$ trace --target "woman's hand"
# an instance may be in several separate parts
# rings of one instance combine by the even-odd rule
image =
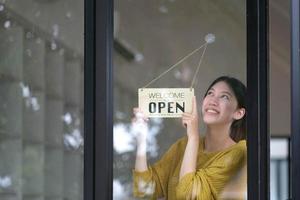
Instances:
[[[146,146],[147,137],[148,131],[148,122],[149,120],[143,113],[139,108],[133,108],[133,112],[134,116],[132,119],[132,132],[135,136],[137,141],[137,149],[140,150],[145,150]]]
[[[148,170],[147,165],[147,158],[146,154],[147,148],[147,143],[148,123],[148,119],[142,112],[139,108],[134,108],[133,110],[134,116],[132,119],[132,132],[135,136],[137,140],[137,150],[135,166],[135,170],[140,172]]]
[[[182,123],[187,129],[187,134],[188,138],[199,138],[199,118],[198,116],[197,103],[195,95],[193,98],[192,105],[192,112],[190,113],[183,113],[182,118]]]
[[[185,150],[183,158],[179,175],[179,180],[181,180],[186,174],[197,171],[196,170],[197,158],[199,143],[198,120],[198,114],[196,102],[196,98],[194,95],[192,105],[192,112],[190,113],[183,113],[182,117],[182,121],[183,125],[187,128],[187,133],[188,139]]]

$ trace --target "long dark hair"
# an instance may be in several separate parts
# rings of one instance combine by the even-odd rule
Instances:
[[[208,88],[204,96],[205,97],[206,97],[208,92],[216,83],[221,82],[225,82],[230,88],[233,92],[238,104],[238,108],[245,108],[246,111],[246,86],[239,80],[235,78],[227,76],[221,76],[212,82],[210,86]],[[247,112],[245,112],[245,115],[241,119],[233,121],[231,125],[230,133],[230,137],[236,142],[246,138],[247,133],[246,132],[246,116]]]

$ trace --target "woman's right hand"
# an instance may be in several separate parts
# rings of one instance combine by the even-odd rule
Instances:
[[[147,118],[144,114],[140,109],[141,108],[134,107],[133,110],[134,117],[132,119],[132,131],[136,138],[138,147],[141,145],[146,145],[147,136],[148,132],[148,124],[149,118]]]
[[[148,124],[148,119],[144,114],[139,108],[133,108],[133,112],[134,116],[132,119],[132,125],[131,129],[136,139],[137,143],[137,149],[136,156],[135,169],[136,171],[141,172],[145,171],[148,169],[147,164],[147,144]]]

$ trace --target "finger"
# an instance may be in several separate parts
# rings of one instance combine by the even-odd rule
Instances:
[[[191,121],[193,119],[190,117],[183,117],[182,120],[187,121]]]
[[[190,113],[184,113],[183,112],[182,117],[191,117],[194,116]]]
[[[196,115],[198,111],[197,110],[197,103],[196,96],[193,97],[192,108],[192,114],[195,115]]]

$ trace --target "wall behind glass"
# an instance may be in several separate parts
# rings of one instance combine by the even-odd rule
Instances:
[[[0,0],[0,7],[0,136],[0,200],[43,199],[55,199],[59,200],[66,199],[79,200],[83,199],[83,55],[83,1],[77,0],[58,1],[36,0],[12,1]]]
[[[271,143],[270,160],[271,158],[270,167],[270,186],[271,200],[289,199],[289,180],[290,182],[289,173],[290,164],[289,161],[289,146],[291,131],[291,91],[290,84],[291,80],[290,67],[290,8],[290,1],[270,0],[269,22],[270,62],[270,97],[269,101],[270,109],[270,125]]]
[[[199,109],[205,91],[210,83],[219,76],[227,75],[236,77],[246,83],[246,1],[215,1],[205,0],[183,1],[169,0],[163,1],[157,0],[153,1],[141,0],[125,0],[123,1],[115,1],[114,54],[114,182],[114,199],[132,199],[132,171],[134,167],[136,144],[135,138],[131,128],[132,108],[138,106],[138,90],[185,56],[205,43],[204,38],[209,33],[215,34],[217,40],[207,47],[197,79],[197,83],[194,87]],[[148,161],[149,165],[158,160],[175,141],[185,135],[185,131],[181,124],[181,119],[157,119],[151,119],[149,130]],[[197,67],[202,51],[199,51],[184,62],[178,67],[168,73],[149,87],[190,87],[192,79]],[[205,129],[201,120],[201,133]]]

